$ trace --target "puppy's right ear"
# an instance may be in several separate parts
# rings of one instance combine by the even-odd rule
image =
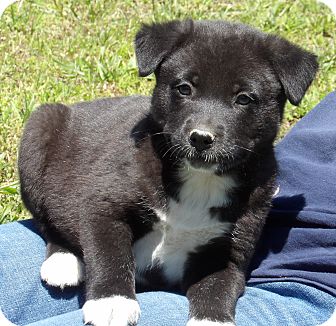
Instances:
[[[137,34],[135,40],[135,48],[139,74],[142,77],[147,76],[156,70],[164,58],[174,51],[174,49],[183,43],[191,32],[193,28],[193,20],[187,20],[185,21],[173,21],[160,24],[144,25]]]

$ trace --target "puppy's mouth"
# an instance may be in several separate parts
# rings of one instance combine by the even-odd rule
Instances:
[[[185,157],[188,162],[193,168],[200,169],[206,169],[211,168],[216,165],[218,165],[219,161],[217,157],[213,155],[210,155],[206,153],[202,153],[198,154],[199,153],[195,153],[192,155],[188,155]]]
[[[178,162],[187,163],[191,167],[195,169],[207,170],[214,171],[219,174],[228,172],[233,169],[238,168],[246,160],[248,152],[240,151],[235,150],[237,146],[231,145],[225,149],[224,147],[212,146],[210,148],[199,150],[189,144],[177,141],[173,142],[170,139],[168,147],[163,148],[164,152],[161,158],[167,158],[170,160]]]
[[[237,157],[236,158],[228,153],[222,151],[208,150],[199,152],[191,148],[183,154],[180,158],[182,158],[184,162],[187,162],[192,168],[197,169],[215,171],[218,173],[222,173],[227,172],[241,164],[240,163],[241,159]]]

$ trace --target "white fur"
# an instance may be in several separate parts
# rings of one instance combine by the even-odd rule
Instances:
[[[216,322],[205,319],[202,320],[198,320],[193,318],[188,321],[187,326],[235,326],[235,324],[231,322]]]
[[[276,197],[280,192],[280,186],[278,186],[275,191],[273,195],[273,197]]]
[[[146,235],[135,243],[133,249],[136,261],[137,269],[137,280],[141,280],[141,273],[158,262],[162,265],[166,278],[171,282],[176,282],[182,278],[184,271],[184,266],[189,253],[193,252],[198,246],[205,245],[212,239],[218,237],[231,230],[231,223],[227,222],[222,222],[210,216],[209,211],[210,207],[220,207],[229,204],[228,192],[237,185],[232,176],[218,176],[214,174],[214,169],[205,170],[195,169],[187,165],[181,172],[181,177],[184,182],[179,195],[179,203],[171,198],[166,211],[156,210],[157,215],[161,221],[154,226],[154,230]]]
[[[191,131],[189,135],[191,136],[194,133],[196,133],[200,135],[207,136],[209,136],[213,141],[215,137],[215,136],[211,133],[207,131],[204,130],[194,129],[192,130]]]
[[[138,302],[135,300],[131,299],[121,296],[113,296],[115,297],[103,298],[95,300],[90,300],[85,303],[82,309],[83,311],[85,324],[91,324],[95,326],[128,326],[129,324],[134,325],[136,324],[140,316],[140,308]]]
[[[84,266],[80,259],[72,253],[68,252],[64,253],[60,252],[57,252],[53,254],[42,264],[40,272],[41,278],[51,286],[59,287],[63,289],[66,286],[76,286],[84,280]]]
[[[229,199],[228,195],[231,190],[237,186],[235,179],[230,175],[219,176],[214,173],[216,167],[215,165],[208,169],[199,169],[193,168],[190,164],[186,163],[183,169],[181,169],[180,175],[184,184],[179,194],[180,202],[185,203],[190,206],[201,208],[219,207],[229,205]]]

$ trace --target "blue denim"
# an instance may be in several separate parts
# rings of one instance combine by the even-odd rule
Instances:
[[[83,326],[81,308],[83,301],[83,288],[67,289],[63,291],[52,289],[43,285],[40,280],[39,271],[44,258],[45,244],[31,221],[23,221],[0,226],[0,307],[7,318],[17,325],[42,326]],[[331,316],[336,304],[336,298],[325,292],[303,284],[294,282],[269,282],[248,286],[244,295],[239,299],[236,314],[237,325],[266,325],[315,326],[325,321]],[[162,292],[138,293],[142,313],[138,326],[173,326],[186,324],[188,312],[188,300],[183,296]]]

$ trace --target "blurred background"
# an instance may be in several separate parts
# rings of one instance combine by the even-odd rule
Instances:
[[[324,4],[315,0],[231,0],[225,1],[195,0],[167,1],[111,0],[21,0],[5,8],[5,4],[11,0],[0,0],[0,13],[4,10],[0,20],[0,217],[0,224],[30,217],[21,204],[17,172],[17,149],[23,126],[33,109],[43,102],[57,102],[70,103],[102,97],[136,94],[150,94],[154,84],[154,76],[139,79],[133,47],[133,40],[136,32],[142,23],[158,22],[173,19],[221,19],[246,23],[254,26],[264,31],[282,36],[319,56],[320,68],[319,74],[299,107],[287,106],[280,137],[327,94],[336,89],[336,19],[331,10]]]

